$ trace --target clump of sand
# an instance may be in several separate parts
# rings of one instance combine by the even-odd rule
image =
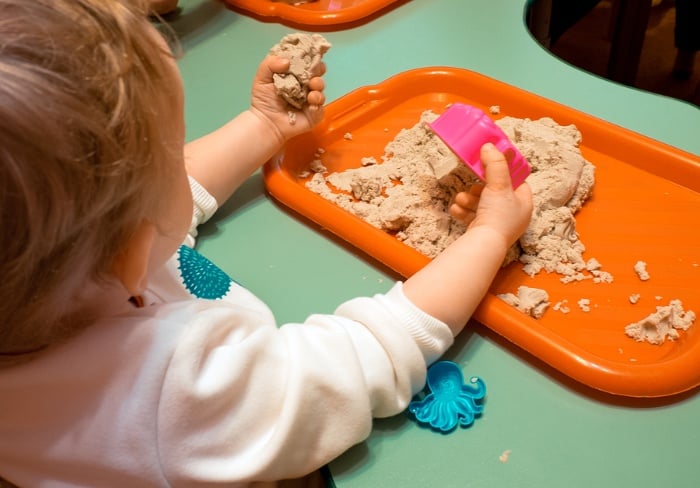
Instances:
[[[548,118],[534,120],[506,117],[496,121],[532,167],[532,173],[526,180],[532,190],[534,207],[531,223],[519,241],[521,249],[520,261],[524,263],[523,271],[532,277],[543,270],[563,275],[567,281],[599,277],[601,270],[598,262],[589,263],[583,259],[584,245],[578,235],[574,216],[593,192],[595,167],[583,157],[580,150],[581,134],[574,125],[563,126]]]
[[[290,69],[285,73],[275,73],[272,78],[278,94],[292,106],[297,109],[302,109],[307,102],[307,96],[310,90],[308,84],[310,79],[321,74],[323,55],[331,48],[331,44],[320,34],[293,33],[283,36],[279,43],[270,48],[270,53],[290,59]]]
[[[465,232],[466,227],[449,215],[448,208],[457,192],[467,188],[477,180],[452,152],[430,129],[425,122],[434,121],[435,115],[427,111],[418,123],[410,129],[404,129],[387,145],[381,162],[371,158],[364,158],[364,166],[332,174],[315,173],[306,187],[380,229],[394,235],[403,242],[430,257],[434,257],[454,240]]]
[[[641,281],[646,281],[650,279],[650,276],[647,270],[647,263],[640,260],[635,263],[634,268],[635,273],[636,273]]]
[[[681,301],[676,299],[670,301],[669,305],[656,307],[656,311],[638,322],[629,324],[625,328],[626,335],[640,342],[647,342],[656,345],[663,344],[666,339],[675,340],[679,338],[679,330],[685,331],[692,326],[696,318],[695,313],[691,310],[685,311]]]
[[[524,286],[520,286],[517,291],[517,294],[505,293],[497,296],[510,305],[516,308],[520,311],[534,318],[541,318],[550,304],[548,293],[542,289]]]

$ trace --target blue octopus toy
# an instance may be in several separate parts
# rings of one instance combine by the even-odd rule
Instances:
[[[413,414],[418,422],[428,424],[432,427],[445,433],[451,431],[458,425],[466,427],[472,424],[477,416],[483,412],[483,405],[481,401],[485,397],[486,391],[485,383],[479,377],[472,377],[469,384],[465,384],[462,372],[458,365],[450,361],[441,361],[434,363],[427,371],[427,382],[430,392],[423,399],[412,401],[408,407],[409,412]]]

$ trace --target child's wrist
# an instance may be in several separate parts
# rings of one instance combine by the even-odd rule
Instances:
[[[469,236],[470,240],[474,240],[478,241],[480,246],[484,246],[498,252],[502,252],[504,255],[512,245],[508,237],[501,232],[487,225],[480,225],[469,228],[465,235]]]
[[[254,120],[254,124],[260,128],[259,132],[262,139],[270,138],[275,145],[276,150],[280,148],[287,142],[287,137],[273,121],[261,111],[255,107],[251,107],[245,112],[250,114],[250,118]]]

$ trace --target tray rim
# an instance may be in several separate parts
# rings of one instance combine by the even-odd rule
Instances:
[[[659,397],[679,394],[700,386],[700,346],[693,351],[665,361],[649,364],[625,364],[600,357],[571,342],[563,345],[560,337],[534,320],[513,320],[511,307],[489,292],[471,317],[527,352],[568,376],[593,388],[617,395],[633,397]],[[467,69],[442,66],[431,66],[405,71],[394,75],[377,84],[357,88],[326,105],[326,120],[332,120],[335,115],[346,113],[357,106],[356,99],[364,99],[366,103],[383,97],[383,93],[425,77],[453,77],[479,85],[494,87],[527,97],[541,108],[541,113],[564,113],[568,119],[583,122],[584,127],[604,127],[614,132],[620,145],[618,151],[624,151],[632,144],[679,159],[679,168],[668,179],[687,187],[693,191],[700,192],[700,178],[689,181],[686,176],[700,171],[700,160],[692,154],[604,120]],[[337,235],[370,257],[386,265],[404,277],[408,277],[428,262],[429,258],[310,191],[300,193],[294,190],[300,186],[283,171],[284,159],[283,152],[263,166],[263,178],[266,189],[275,199]],[[328,204],[352,217],[354,235],[349,235],[338,229],[338,225],[324,215]],[[360,243],[365,232],[372,234],[385,245],[377,246],[371,253]],[[409,256],[407,263],[395,263],[392,248],[399,244]],[[673,374],[678,370],[691,372],[688,376]],[[319,132],[328,129],[327,124],[313,130]],[[649,169],[641,163],[639,169]],[[517,322],[527,323],[527,328]]]
[[[366,0],[359,4],[342,8],[336,11],[322,10],[309,10],[282,2],[274,2],[270,0],[224,0],[232,7],[242,9],[260,17],[274,19],[296,23],[301,25],[322,26],[348,24],[362,20],[371,16],[395,3],[401,3],[407,0]]]

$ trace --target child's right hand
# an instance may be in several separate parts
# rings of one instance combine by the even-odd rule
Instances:
[[[531,191],[527,183],[521,184],[517,189],[513,190],[506,157],[492,144],[488,143],[481,147],[480,158],[485,167],[486,185],[473,185],[469,192],[462,192],[456,195],[455,201],[450,210],[450,214],[455,218],[468,224],[470,229],[481,226],[487,226],[501,234],[510,247],[524,232],[529,224],[532,211],[532,196]]]
[[[425,266],[404,282],[404,293],[418,308],[447,324],[455,336],[463,328],[484,296],[501,266],[507,251],[526,229],[530,220],[532,209],[532,195],[527,183],[521,184],[517,189],[513,190],[506,157],[491,144],[485,144],[481,150],[481,160],[485,167],[486,186],[476,187],[468,193],[460,193],[449,212],[455,217],[468,223],[469,229]]]

